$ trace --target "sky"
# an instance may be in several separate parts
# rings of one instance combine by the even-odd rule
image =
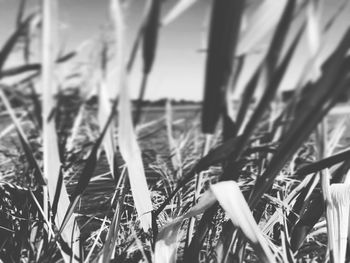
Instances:
[[[203,85],[205,66],[205,53],[199,51],[203,46],[203,41],[206,37],[205,19],[208,18],[211,0],[200,0],[191,7],[186,13],[167,27],[161,28],[156,59],[145,96],[148,99],[157,99],[165,97],[179,99],[202,100]],[[101,35],[101,31],[108,21],[108,0],[59,0],[59,13],[62,26],[60,40],[68,50],[77,47],[84,41],[95,38]],[[6,38],[14,28],[16,12],[20,0],[0,0],[0,15],[1,19],[0,30],[0,44],[2,45]],[[129,4],[127,8],[126,19],[128,46],[130,48],[140,21],[145,0],[127,0]],[[307,43],[305,38],[298,49],[296,57],[289,71],[289,78],[282,83],[283,89],[288,89],[292,87],[295,80],[302,70],[307,52]],[[348,8],[344,13],[327,39],[329,43],[325,49],[329,51],[337,42],[339,37],[349,23],[350,9]],[[131,77],[130,85],[132,96],[136,98],[140,84],[142,68],[140,51]],[[259,58],[252,56],[248,61],[245,72],[238,85],[243,86],[250,73],[253,66]],[[324,16],[329,17],[341,0],[325,0]],[[176,1],[172,0],[166,0],[163,9],[164,15]],[[28,0],[28,10],[38,7],[38,0]],[[13,58],[11,64],[21,63]]]

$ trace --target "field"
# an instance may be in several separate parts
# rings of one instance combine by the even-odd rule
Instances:
[[[67,263],[148,262],[163,263],[186,262],[324,262],[341,263],[350,261],[350,118],[350,55],[350,30],[349,19],[349,1],[305,0],[262,0],[256,3],[246,0],[208,1],[209,16],[204,30],[207,37],[202,53],[205,57],[203,99],[200,103],[182,103],[164,98],[155,106],[145,100],[156,66],[154,62],[163,49],[161,36],[171,23],[179,22],[192,5],[200,5],[202,1],[180,0],[170,4],[159,0],[145,0],[143,14],[139,19],[135,36],[130,36],[127,18],[133,10],[128,1],[108,0],[108,22],[88,47],[84,43],[72,51],[62,51],[60,8],[62,1],[50,0],[38,1],[40,8],[34,10],[26,0],[20,0],[15,28],[4,42],[0,54],[0,262],[62,262]],[[135,101],[130,95],[136,75],[140,77],[139,95]],[[185,80],[186,76],[173,74],[174,80]],[[134,75],[139,60],[143,69]],[[166,65],[174,68],[174,61],[168,60]],[[190,91],[192,83],[182,83]],[[187,68],[189,76],[196,71]],[[12,58],[17,58],[15,67]]]

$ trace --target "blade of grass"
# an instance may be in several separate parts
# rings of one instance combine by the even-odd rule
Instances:
[[[166,26],[168,25],[175,20],[183,13],[188,9],[194,4],[198,1],[196,0],[179,0],[175,5],[165,16],[162,20],[161,24],[163,25],[161,26]]]
[[[285,8],[280,22],[278,25],[265,59],[264,62],[266,64],[261,66],[260,71],[262,71],[264,66],[267,68],[266,82],[267,84],[262,97],[260,100],[242,133],[243,138],[240,142],[241,146],[238,150],[242,151],[242,146],[246,144],[247,141],[250,137],[269,106],[276,93],[283,76],[295,51],[296,47],[299,42],[303,30],[302,26],[293,42],[282,64],[278,67],[277,63],[284,44],[285,43],[287,34],[293,20],[293,15],[296,3],[294,0],[289,0]],[[259,72],[255,73],[259,75]]]
[[[293,211],[297,214],[295,215],[290,214],[289,221],[291,226],[295,225],[292,232],[291,240],[292,244],[292,248],[294,251],[298,249],[303,242],[306,236],[322,215],[324,210],[322,199],[320,195],[305,199],[303,196],[299,196],[297,202],[293,207]],[[341,139],[342,129],[345,122],[340,122],[334,129],[330,137],[331,139],[325,143],[327,151],[326,156],[332,154],[336,146]],[[342,179],[349,169],[347,165],[347,161],[344,161],[342,165],[337,169],[334,172],[331,180],[331,184],[336,183],[341,183]],[[320,169],[313,172],[320,171],[322,172],[320,173],[322,182],[329,184],[329,177],[326,172]],[[346,152],[346,151],[339,153],[319,161],[317,162],[321,162],[325,160],[338,159],[334,156],[341,156],[344,152],[346,156]],[[297,215],[300,215],[300,220],[295,224],[297,219]],[[322,166],[323,169],[330,167],[331,166]],[[305,211],[301,213],[303,206]],[[345,156],[344,160],[349,160]],[[318,205],[319,202],[323,206]],[[299,168],[304,170],[304,167]],[[303,191],[306,192],[307,188]],[[331,165],[334,163],[330,163]],[[310,164],[311,166],[314,164]]]
[[[41,69],[41,64],[37,63],[33,63],[31,64],[27,64],[4,69],[1,74],[2,78],[9,77],[21,74],[26,73],[33,71],[40,71]],[[76,54],[76,52],[71,52],[64,56],[57,59],[56,62],[57,63],[63,63],[68,61],[73,58]]]
[[[127,67],[127,72],[131,72],[139,46],[143,37],[145,29],[148,19],[149,14],[152,6],[152,0],[146,0],[145,6],[144,8],[143,17],[140,24],[138,32],[137,32],[135,40],[134,39],[133,44],[131,52],[128,60]]]
[[[146,233],[151,227],[151,212],[153,208],[146,180],[144,168],[141,157],[141,151],[138,145],[137,140],[132,121],[131,103],[128,93],[127,73],[124,69],[124,57],[121,56],[117,62],[121,64],[116,68],[120,69],[119,92],[118,119],[118,139],[119,149],[123,159],[125,161],[128,172],[131,189],[136,209],[141,222],[141,225]],[[123,36],[124,32],[124,23],[121,9],[118,0],[112,0],[112,6],[113,14],[112,18],[115,24],[114,28],[116,36],[122,44],[124,40]],[[116,52],[124,51],[123,44],[120,46],[116,46]]]
[[[194,177],[196,173],[199,173],[204,170],[210,166],[218,163],[224,160],[235,150],[237,143],[240,139],[239,136],[229,140],[225,143],[212,150],[206,155],[198,161],[196,165],[185,175],[181,178],[176,187],[169,195],[166,200],[162,203],[154,213],[155,217],[157,217],[169,203],[176,193]]]
[[[313,72],[314,77],[319,75],[318,69],[319,71],[321,62],[320,64],[319,58],[316,55],[321,45],[321,32],[320,23],[321,19],[322,5],[323,1],[321,0],[310,0],[312,1],[308,1],[307,10],[306,8],[307,16],[307,37],[310,50],[311,54],[311,56],[315,56],[316,60],[314,66],[315,67],[311,69]]]
[[[248,52],[253,49],[256,45],[267,33],[273,29],[280,19],[287,3],[287,0],[278,1],[270,0],[264,0],[257,9],[252,16],[251,21],[247,28],[240,37],[240,40],[237,49],[237,55],[242,55]]]
[[[231,1],[214,1],[213,4],[212,9],[208,48],[206,64],[204,95],[202,110],[202,129],[203,133],[213,133],[214,131],[220,115],[223,111],[223,108],[217,106],[218,102],[221,106],[224,102],[224,97],[232,70],[233,59],[240,29],[241,19],[244,6],[244,1]]]
[[[141,220],[142,227],[146,232],[151,226],[151,218],[152,204],[146,180],[144,168],[141,157],[141,152],[137,143],[137,139],[133,129],[131,113],[131,106],[126,83],[125,82],[120,91],[119,110],[118,108],[119,116],[119,132],[118,137],[119,149],[128,169],[129,178],[136,209]]]
[[[205,169],[211,165],[216,164],[221,161],[222,161],[231,156],[236,152],[238,148],[238,144],[241,144],[242,139],[240,135],[238,137],[230,139],[223,144],[212,150],[197,163],[193,170],[192,170],[179,182],[177,187],[157,210],[155,214],[157,216],[160,212],[168,203],[175,194],[181,188],[194,176],[196,172],[199,172]],[[301,36],[302,31],[304,27],[302,27],[297,36],[295,40],[291,46],[287,56],[286,55],[285,61],[282,65],[280,73],[285,71],[287,66]],[[276,83],[281,79],[281,75],[276,73]]]
[[[16,22],[16,26],[18,27],[20,26],[24,16],[24,13],[26,5],[26,0],[21,0],[19,3],[18,14],[17,12]]]
[[[320,46],[321,36],[320,22],[321,16],[321,11],[322,0],[310,0],[312,1],[308,1],[307,12],[307,29],[308,35],[307,33],[309,47],[312,54],[316,54]]]
[[[148,77],[152,69],[154,63],[156,52],[157,47],[159,26],[160,18],[161,4],[162,4],[160,0],[151,0],[151,5],[147,19],[144,27],[143,38],[143,75],[141,84],[140,91],[136,107],[134,122],[135,125],[139,123],[141,115],[142,107],[142,103],[146,90],[147,83]]]
[[[64,185],[59,189],[57,187],[61,166],[58,147],[58,140],[56,132],[54,118],[51,117],[56,103],[55,99],[57,88],[54,77],[54,65],[55,39],[55,24],[58,18],[56,13],[57,3],[51,0],[43,0],[42,5],[43,10],[42,49],[42,76],[43,98],[43,151],[44,175],[48,183],[48,191],[51,203],[52,205],[55,200],[56,192],[59,192],[59,200],[57,206],[57,213],[55,219],[56,226],[60,228],[64,220],[65,212],[70,203],[67,191]],[[62,237],[72,250],[73,254],[70,256],[65,254],[64,258],[66,262],[77,262],[74,256],[80,257],[79,231],[74,222],[74,216],[67,221],[67,228],[62,233]]]
[[[327,32],[337,19],[337,17],[338,19],[343,11],[346,10],[346,9],[349,3],[349,1],[345,0],[342,2],[341,2],[339,6],[329,20],[328,20],[323,29],[323,32]]]
[[[288,30],[292,22],[294,9],[297,1],[290,0],[286,6],[280,22],[278,25],[272,41],[265,59],[265,62],[269,70],[267,81],[268,84],[262,98],[259,102],[257,107],[254,111],[253,115],[250,119],[235,147],[231,152],[229,156],[230,160],[237,160],[244,151],[248,144],[249,139],[257,126],[261,118],[271,102],[282,78],[284,72],[291,58],[287,56],[280,68],[278,68],[276,64],[286,38]],[[201,229],[202,233],[198,230],[193,240],[191,245],[196,247],[196,249],[190,247],[188,255],[186,256],[187,260],[194,260],[197,256],[204,238],[208,229],[208,224],[211,220],[211,216],[215,214],[213,208],[204,214],[201,220]],[[230,161],[225,169],[220,179],[221,180],[228,180],[232,178],[236,179],[241,169],[240,164],[234,161]],[[297,41],[293,42],[288,55],[292,55],[300,37],[300,33],[296,36]],[[273,75],[276,69],[281,70],[280,74]],[[230,233],[225,236],[229,238],[232,233]]]
[[[112,119],[112,122],[108,129],[103,141],[103,147],[105,151],[110,170],[111,174],[114,179],[115,167],[115,155],[116,147],[114,139],[114,122]],[[108,117],[110,113],[111,108],[111,104],[109,98],[110,97],[108,94],[107,87],[106,83],[102,80],[99,97],[99,105],[98,116],[100,127],[104,127],[105,123],[108,121]]]
[[[331,156],[328,157],[313,163],[300,167],[295,173],[300,176],[304,176],[313,173],[318,172],[324,169],[328,168],[341,162],[346,161],[349,157],[350,159],[350,149],[348,149]]]
[[[171,156],[172,154],[171,160],[174,170],[178,173],[178,177],[182,177],[182,173],[181,168],[182,167],[181,160],[181,153],[179,148],[176,142],[176,140],[173,136],[173,117],[172,119],[173,113],[171,103],[172,102],[168,99],[166,103],[166,108],[165,113],[167,134]]]

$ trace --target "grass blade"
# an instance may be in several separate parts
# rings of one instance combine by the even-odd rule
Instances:
[[[309,2],[308,0],[307,11],[307,37],[310,50],[311,54],[311,56],[315,56],[316,59],[313,70],[313,75],[315,76],[319,75],[318,69],[320,68],[320,62],[317,56],[316,55],[321,45],[321,30],[320,26],[321,16],[321,11],[322,0],[310,0]]]
[[[175,171],[179,172],[179,176],[180,178],[182,173],[181,169],[182,165],[181,160],[181,152],[176,140],[173,135],[173,112],[171,104],[171,101],[168,99],[166,103],[166,108],[165,112],[166,116],[165,115],[166,123],[167,134],[169,145],[170,150],[172,157],[171,155],[171,160],[173,167]]]
[[[280,83],[299,41],[301,36],[301,30],[292,43],[292,44],[282,64],[278,68],[277,62],[283,47],[287,34],[292,22],[294,9],[296,4],[296,0],[289,0],[284,10],[280,23],[278,25],[267,54],[264,63],[256,74],[263,71],[264,67],[267,70],[266,79],[267,84],[262,97],[260,100],[247,124],[244,128],[240,145],[244,146],[250,137],[264,114],[268,108],[276,93]],[[237,150],[242,151],[241,146]]]
[[[142,103],[146,89],[148,77],[152,69],[153,64],[155,59],[156,52],[158,39],[159,25],[161,6],[161,0],[151,0],[151,4],[148,16],[146,22],[144,26],[143,37],[143,76],[139,95],[135,113],[134,124],[138,124],[140,120],[142,107]]]
[[[130,183],[136,209],[141,221],[142,228],[146,231],[151,227],[151,212],[153,208],[146,180],[144,168],[141,157],[141,151],[138,145],[132,122],[130,98],[129,99],[127,84],[125,83],[120,87],[119,110],[118,108],[119,122],[118,126],[119,128],[118,140],[120,152],[127,166]]]
[[[100,83],[98,98],[98,119],[99,125],[101,129],[106,125],[112,109],[111,108],[113,104],[112,99],[117,97],[116,93],[117,89],[114,82],[110,81],[112,79],[107,77],[108,67],[108,48],[107,44],[103,44],[101,55],[101,66]],[[114,140],[114,130],[115,125],[113,120],[112,120],[104,137],[103,142],[103,146],[109,166],[112,177],[114,177],[115,167],[115,156],[116,146]],[[120,56],[120,54],[115,54],[116,57]]]
[[[179,0],[176,4],[166,15],[162,20],[161,24],[163,25],[161,26],[166,26],[168,25],[175,20],[188,9],[194,4],[198,1],[196,0]]]
[[[124,66],[124,59],[121,54],[117,63],[119,63],[118,69],[120,70],[119,91],[118,120],[118,139],[119,149],[128,171],[129,179],[136,209],[141,222],[141,225],[145,232],[151,228],[151,212],[153,208],[146,180],[144,168],[141,157],[141,151],[138,144],[132,121],[132,113],[131,104],[128,92],[127,73],[125,69],[121,66]],[[124,31],[124,23],[121,8],[118,0],[113,0],[112,3],[114,14],[113,18],[115,25],[115,29],[116,37],[120,36],[119,40],[120,42],[124,41],[123,35]],[[122,52],[123,45],[121,46],[116,46],[116,51]]]
[[[287,0],[276,1],[272,0],[264,0],[260,5],[253,15],[251,19],[253,22],[248,25],[247,29],[243,33],[240,38],[239,44],[237,48],[237,55],[242,55],[251,51],[262,38],[266,35],[273,29],[280,19],[287,3]]]
[[[26,5],[26,0],[20,0],[18,11],[16,19],[16,24],[18,28],[20,26],[23,19],[25,9]]]
[[[320,46],[321,36],[321,30],[319,27],[321,16],[321,4],[322,0],[310,0],[312,1],[308,1],[307,12],[307,31],[308,41],[310,49],[310,50],[313,55],[316,54]]]
[[[202,129],[203,133],[213,133],[223,109],[217,107],[217,103],[224,103],[224,97],[232,70],[233,59],[241,23],[241,18],[244,6],[244,1],[234,1],[226,0],[224,1],[213,1],[211,20],[206,67],[204,94],[202,113]]]
[[[345,161],[350,158],[350,149],[343,151],[334,155],[328,157],[316,162],[309,164],[299,168],[295,173],[299,176],[304,176],[313,173],[318,172],[322,170],[330,167],[337,164]]]
[[[152,0],[150,9],[145,27],[143,42],[143,71],[144,75],[148,75],[151,72],[155,57],[156,53],[158,39],[159,25],[159,19],[161,8],[161,0]]]
[[[59,198],[57,206],[57,211],[55,221],[57,227],[60,228],[64,220],[65,212],[70,203],[67,191],[64,185],[59,189],[57,187],[59,180],[61,165],[61,161],[59,156],[58,141],[55,126],[55,118],[52,117],[56,103],[55,98],[57,91],[57,87],[54,78],[54,54],[55,48],[54,44],[55,24],[57,18],[56,7],[57,9],[56,2],[51,0],[43,0],[43,10],[42,53],[42,76],[43,98],[43,149],[44,175],[47,179],[49,195],[51,203],[52,205],[55,201],[54,199],[57,191],[59,194]],[[65,262],[76,261],[75,256],[80,257],[79,231],[74,222],[75,220],[73,216],[67,222],[67,228],[62,233],[63,240],[69,245],[73,252],[72,256],[64,256]]]

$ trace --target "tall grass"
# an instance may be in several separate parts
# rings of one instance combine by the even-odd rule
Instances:
[[[349,156],[348,119],[328,114],[350,85],[350,24],[341,37],[336,27],[337,17],[346,9],[348,2],[341,2],[335,12],[325,19],[322,0],[263,0],[257,4],[242,0],[211,1],[207,44],[201,119],[186,112],[185,122],[177,119],[179,112],[169,99],[164,107],[165,116],[154,116],[141,110],[148,78],[154,67],[160,45],[159,36],[171,24],[182,18],[181,14],[202,1],[180,0],[163,16],[165,4],[158,0],[147,0],[131,53],[127,54],[128,26],[124,15],[129,11],[123,0],[109,0],[109,26],[103,28],[102,37],[94,41],[91,52],[93,59],[66,75],[62,68],[74,66],[73,56],[88,54],[80,48],[58,56],[60,40],[58,32],[60,1],[41,0],[41,12],[26,15],[27,2],[22,0],[15,21],[16,28],[0,50],[0,115],[7,119],[0,137],[4,146],[0,148],[0,219],[2,229],[0,259],[5,262],[294,262],[318,261],[346,262],[349,236]],[[307,41],[308,54],[305,69],[296,80],[293,95],[288,101],[281,101],[282,80],[290,77],[299,48],[305,48],[304,37]],[[138,49],[142,49],[143,62],[141,87],[134,114],[129,92],[131,71]],[[341,39],[323,60],[328,32],[337,33]],[[4,68],[10,56],[19,50],[23,55],[23,63],[10,68]],[[41,63],[36,62],[31,52],[39,31]],[[79,77],[80,85],[73,89],[68,87],[71,76]],[[3,79],[15,76],[19,80],[11,87],[5,86]],[[246,62],[258,51],[260,55],[255,68]],[[239,95],[238,103],[232,102],[232,94]],[[13,152],[20,156],[22,162],[14,161]],[[266,47],[259,44],[263,40],[267,41]],[[238,84],[243,86],[240,96]]]

